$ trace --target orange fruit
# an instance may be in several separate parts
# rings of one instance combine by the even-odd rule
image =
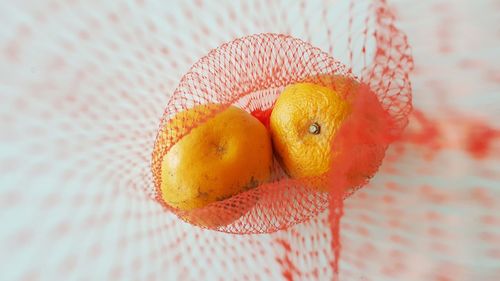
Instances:
[[[281,93],[274,106],[270,119],[270,125],[273,143],[277,155],[285,170],[291,177],[300,178],[320,175],[328,171],[330,165],[329,160],[331,152],[330,147],[330,142],[351,110],[349,104],[335,91],[327,87],[312,83],[300,83],[290,85]]]
[[[362,184],[376,172],[384,155],[386,143],[376,136],[376,131],[385,129],[381,120],[385,114],[373,93],[359,92],[360,86],[356,81],[342,76],[318,76],[315,83],[298,83],[287,86],[278,98],[274,106],[270,119],[270,128],[275,152],[278,159],[287,174],[293,178],[306,178],[313,182],[313,187],[326,192],[329,187],[325,186],[324,175],[337,171],[342,171],[342,175],[335,174],[346,178],[348,187],[354,187]]]
[[[221,105],[211,104],[200,106],[181,112],[168,122],[157,141],[153,154],[159,154],[162,147],[172,146],[159,162],[161,171],[160,182],[161,198],[169,205],[182,211],[188,211],[204,207],[210,203],[223,200],[244,191],[251,189],[268,180],[272,164],[272,147],[269,134],[264,125],[247,112],[234,106],[230,106],[226,108]],[[204,225],[213,226],[228,223],[242,215],[242,212],[235,212],[234,216],[221,222],[220,218],[210,217],[200,218]],[[188,131],[190,132],[174,144],[175,138],[182,136]],[[202,120],[211,115],[207,120]]]

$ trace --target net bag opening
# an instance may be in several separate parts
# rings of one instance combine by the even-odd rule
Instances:
[[[331,197],[336,194],[344,198],[366,183],[377,170],[388,144],[402,131],[411,105],[407,83],[398,84],[396,73],[401,70],[401,64],[389,64],[385,61],[378,61],[383,54],[378,50],[373,65],[365,66],[360,77],[356,77],[351,69],[320,49],[302,40],[287,35],[267,33],[243,37],[221,45],[202,58],[185,74],[168,102],[160,124],[152,155],[152,167],[156,198],[165,208],[189,223],[203,227],[236,234],[273,232],[304,221],[328,208]],[[242,109],[260,121],[268,131],[273,153],[269,174],[265,180],[254,181],[237,192],[233,191],[214,199],[207,199],[203,205],[178,203],[170,204],[162,197],[167,192],[179,192],[178,198],[184,198],[180,187],[173,187],[168,191],[162,190],[162,180],[174,178],[176,183],[190,181],[162,168],[164,158],[175,145],[200,128],[234,107]],[[327,151],[322,154],[329,168],[312,176],[291,176],[291,170],[284,164],[283,155],[277,152],[280,145],[276,140],[278,133],[274,132],[270,120],[276,101],[284,91],[303,91],[289,89],[294,85],[314,91],[332,91],[340,96],[338,101],[346,104],[344,117],[335,112],[318,113],[339,123],[337,128],[331,129],[331,137],[324,140]],[[321,130],[327,131],[330,125],[326,121],[323,130],[317,122],[310,122],[307,129],[310,134],[320,134]],[[203,157],[204,151],[200,149],[197,161],[190,161],[192,167],[214,159]],[[209,197],[204,186],[197,186],[194,191],[196,198]],[[306,113],[293,114],[298,119],[309,118]],[[171,161],[184,161],[177,156]],[[313,97],[305,93],[306,100]],[[211,172],[205,171],[207,179]],[[282,134],[288,134],[286,127]],[[194,174],[187,170],[186,175]],[[213,129],[206,132],[213,133]]]

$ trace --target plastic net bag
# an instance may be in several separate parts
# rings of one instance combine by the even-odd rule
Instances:
[[[1,279],[10,280],[281,280],[380,280],[497,280],[499,275],[498,219],[498,128],[485,121],[494,119],[496,96],[486,94],[499,87],[493,50],[486,47],[498,45],[498,38],[491,32],[499,6],[486,1],[433,3],[402,1],[243,1],[239,2],[181,1],[165,2],[144,0],[115,3],[98,1],[7,2],[0,4],[0,121],[0,153]],[[270,109],[287,86],[299,83],[310,83],[339,91],[355,108],[332,142],[332,150],[344,152],[331,159],[337,168],[324,176],[306,179],[290,179],[276,159],[271,180],[205,208],[184,213],[167,206],[158,198],[158,164],[171,145],[233,104],[266,123]],[[162,128],[178,113],[208,102],[220,104],[224,107],[201,114],[190,126],[183,125],[168,138],[172,144],[160,142]],[[416,64],[412,79],[415,108],[412,116],[410,77],[413,61],[406,37],[401,28],[409,33]],[[206,226],[206,217],[219,219],[214,226]],[[479,117],[470,116],[481,105]],[[353,184],[351,171],[360,176]],[[478,16],[468,13],[478,9]],[[459,51],[470,50],[467,56]]]
[[[182,79],[169,101],[160,128],[153,153],[152,167],[156,186],[156,198],[170,210],[176,209],[168,205],[162,197],[162,161],[169,150],[193,130],[234,103],[257,117],[269,127],[269,117],[276,99],[287,86],[299,83],[310,83],[335,90],[352,106],[345,127],[352,131],[349,136],[340,128],[332,141],[334,145],[331,154],[346,154],[343,160],[331,160],[332,170],[342,170],[340,166],[349,164],[345,159],[360,158],[350,164],[357,167],[336,175],[324,174],[296,179],[290,178],[283,172],[277,159],[272,165],[270,178],[246,191],[203,207],[187,211],[179,210],[180,217],[199,225],[239,234],[270,232],[301,222],[326,209],[330,181],[341,181],[340,177],[354,178],[360,176],[368,178],[374,174],[381,162],[390,138],[394,138],[403,128],[411,106],[409,81],[384,81],[384,79],[403,79],[411,67],[411,57],[406,53],[399,54],[390,60],[401,60],[391,66],[369,65],[363,67],[366,77],[361,79],[373,85],[378,85],[378,95],[371,90],[366,82],[358,82],[349,69],[324,52],[301,40],[278,34],[260,34],[237,39],[214,50],[197,62]],[[196,165],[204,165],[204,161],[220,161],[204,157],[211,151],[197,150],[196,160],[184,169],[196,169]],[[183,182],[188,179],[175,175],[177,181],[169,181],[173,186],[168,192],[174,192],[179,188],[186,188]],[[211,183],[207,178],[201,182],[195,181],[198,197],[209,189],[202,185]],[[298,118],[318,118],[316,112],[307,113],[300,109]],[[355,188],[364,184],[365,180],[355,179],[344,188]],[[292,131],[295,125],[292,119],[285,129]],[[369,169],[360,167],[364,162],[376,166]],[[196,177],[198,172],[178,171],[190,174],[186,177]],[[378,139],[370,135],[369,131],[379,131]],[[219,133],[219,129],[211,129],[204,134]],[[191,118],[184,112],[195,112],[196,116]],[[398,85],[388,89],[384,83]],[[408,51],[407,47],[398,44],[402,51]],[[251,169],[247,161],[242,169]],[[209,170],[204,177],[215,176]],[[197,109],[212,105],[207,111]],[[231,177],[225,171],[220,177]],[[180,156],[191,152],[176,152]],[[331,114],[327,111],[318,115]],[[325,132],[328,124],[323,124]],[[216,107],[217,103],[225,106]]]

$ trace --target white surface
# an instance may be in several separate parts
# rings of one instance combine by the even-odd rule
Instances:
[[[203,230],[187,225],[164,211],[141,192],[150,182],[149,159],[157,125],[169,95],[184,72],[200,57],[219,44],[244,35],[265,32],[288,32],[325,50],[330,50],[324,27],[332,27],[335,44],[332,55],[347,63],[346,43],[346,1],[312,1],[303,10],[293,1],[276,1],[246,10],[231,2],[211,2],[206,9],[195,8],[189,1],[148,1],[143,7],[132,1],[119,3],[95,1],[71,4],[61,1],[56,5],[43,1],[1,1],[0,6],[0,141],[0,220],[0,280],[182,280],[241,280],[246,273],[252,281],[258,275],[264,280],[282,280],[281,269],[275,258],[284,255],[284,249],[276,245],[277,238],[287,239],[300,256],[290,256],[302,271],[309,272],[314,268],[329,269],[327,262],[331,257],[325,214],[309,223],[270,235],[235,236]],[[341,280],[426,280],[445,269],[459,273],[457,280],[493,280],[499,269],[499,261],[483,254],[477,232],[482,227],[479,217],[499,213],[499,204],[488,207],[470,201],[467,188],[480,185],[499,198],[498,180],[486,179],[480,175],[483,168],[500,175],[498,158],[479,163],[461,151],[446,151],[430,164],[422,159],[419,150],[400,159],[401,174],[395,176],[381,171],[366,190],[348,200],[343,226],[348,225],[343,232],[344,249],[341,264]],[[499,115],[499,83],[485,82],[484,76],[500,72],[498,16],[498,4],[494,1],[399,1],[390,1],[400,17],[399,24],[408,34],[414,52],[417,72],[413,78],[415,105],[435,115],[446,115],[441,109],[444,102],[449,109],[476,115],[493,123]],[[453,251],[441,254],[435,248],[423,215],[431,209],[450,216],[440,226],[453,236],[442,242]],[[443,208],[421,195],[418,188],[425,183],[446,190],[457,190],[457,200]],[[380,198],[389,193],[384,187],[387,182],[398,182],[407,187],[406,193],[399,195],[391,193],[397,200],[390,207],[381,200],[363,202],[363,193],[370,198]],[[374,243],[379,251],[365,260],[365,270],[359,272],[354,265],[366,242]],[[408,230],[399,232],[387,226],[390,210],[403,213]],[[441,27],[451,34],[447,42],[455,51],[447,55],[439,53],[443,38],[437,31]],[[364,225],[372,236],[369,240],[357,234],[356,227],[363,226],[361,215],[373,216],[375,223]],[[479,58],[484,65],[476,69],[459,69],[456,64],[467,58]],[[398,259],[403,260],[406,267],[401,273],[386,277],[382,269],[398,265]],[[192,43],[191,33],[199,33],[205,27],[213,32],[211,37],[200,36],[201,43]],[[394,232],[411,242],[406,247],[390,240]],[[221,6],[234,6],[236,21],[229,20]],[[429,13],[440,3],[451,4],[441,14]],[[117,11],[121,21],[113,23],[107,19],[109,11]],[[423,165],[433,172],[427,176],[414,172]],[[326,23],[317,7],[324,4],[327,8]],[[12,57],[11,42],[20,44],[19,52]],[[82,40],[78,35],[81,30],[89,32],[89,40]],[[331,271],[319,271],[323,281],[331,277]],[[317,233],[322,234],[314,241],[300,239]],[[185,19],[185,10],[193,12],[193,20]],[[394,249],[404,253],[404,258],[394,256]],[[31,32],[24,36],[22,26],[28,26]],[[44,23],[37,22],[38,15],[47,17]],[[182,48],[174,48],[177,41],[185,42]],[[151,21],[156,27],[156,34],[149,30]],[[200,278],[200,270],[204,270],[207,278]],[[100,24],[89,28],[95,18]],[[172,17],[177,22],[174,27],[169,21]],[[72,45],[73,51],[63,48],[68,44]],[[81,113],[81,107],[87,107],[87,113]],[[498,227],[490,230],[500,235]],[[304,19],[311,20],[307,28]],[[211,246],[216,253],[206,251]],[[308,255],[318,250],[318,256]],[[216,21],[221,17],[222,27]]]

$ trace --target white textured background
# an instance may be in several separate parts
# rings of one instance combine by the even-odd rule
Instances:
[[[152,187],[149,160],[157,126],[167,100],[180,78],[197,59],[222,43],[244,35],[265,32],[287,33],[311,42],[347,64],[347,1],[308,1],[304,8],[296,1],[98,1],[3,1],[0,9],[0,280],[245,280],[282,280],[288,258],[297,268],[293,273],[294,280],[331,279],[330,236],[325,214],[288,231],[267,235],[238,236],[201,230],[181,222],[147,197],[143,191]],[[488,157],[477,160],[464,150],[466,138],[479,122],[498,128],[500,113],[500,6],[497,0],[472,0],[424,1],[394,0],[389,2],[398,18],[398,25],[408,34],[415,61],[415,71],[412,78],[415,107],[432,118],[441,134],[438,140],[445,148],[428,157],[429,145],[403,143],[405,154],[392,149],[389,154],[394,160],[386,163],[368,187],[348,200],[342,226],[341,280],[498,280],[500,276],[500,166],[498,137],[493,143]],[[356,1],[354,13],[364,13],[369,1]],[[291,246],[290,254],[280,243],[287,240]],[[409,129],[419,131],[418,123],[413,122]]]

